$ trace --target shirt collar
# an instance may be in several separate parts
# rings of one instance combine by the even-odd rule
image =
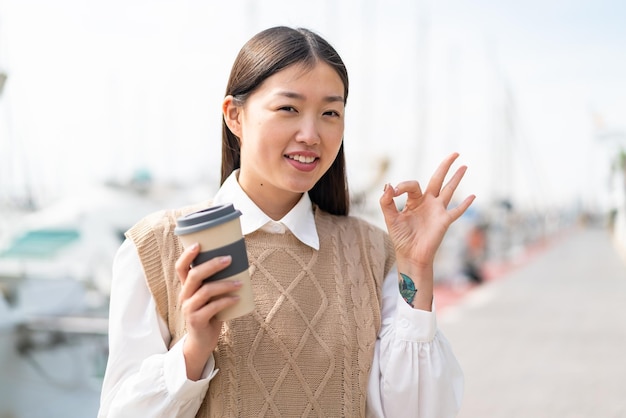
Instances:
[[[238,170],[235,170],[224,182],[213,199],[213,204],[217,205],[222,204],[232,203],[234,207],[242,212],[241,220],[242,234],[247,235],[260,229],[268,223],[274,222],[271,218],[264,213],[248,196],[240,186],[237,180],[237,176]],[[316,228],[312,205],[310,198],[308,193],[304,193],[298,203],[283,218],[278,221],[291,231],[291,233],[303,243],[319,251],[319,237]]]

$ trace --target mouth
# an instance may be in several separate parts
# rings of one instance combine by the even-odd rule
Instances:
[[[315,171],[320,164],[320,160],[319,156],[312,152],[296,152],[288,154],[283,154],[290,166],[299,172],[308,173]]]
[[[301,155],[299,154],[294,154],[292,155],[285,155],[286,158],[296,161],[303,164],[310,164],[317,160],[318,159],[317,157]]]

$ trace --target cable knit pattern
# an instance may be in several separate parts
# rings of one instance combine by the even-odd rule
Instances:
[[[380,327],[381,315],[380,311],[382,282],[394,262],[392,247],[385,232],[357,218],[333,216],[316,209],[315,219],[320,239],[319,252],[305,245],[290,233],[273,234],[259,230],[245,237],[256,307],[252,313],[225,323],[214,355],[218,372],[209,385],[209,391],[196,417],[365,417],[366,391],[376,338]],[[184,320],[177,304],[179,287],[173,265],[181,250],[180,244],[172,232],[176,216],[192,210],[186,208],[173,212],[162,212],[147,218],[132,229],[130,234],[137,247],[160,313],[168,323],[174,341],[180,339],[185,332]],[[160,273],[156,271],[155,264],[163,256]]]
[[[372,309],[368,309],[367,305],[371,303],[371,298],[368,292],[371,290],[359,283],[361,278],[354,275],[350,275],[346,277],[350,282],[350,296],[355,308],[353,311],[354,316],[353,320],[356,325],[356,336],[358,347],[356,363],[361,367],[358,370],[358,385],[361,387],[366,387],[370,369],[364,370],[362,366],[371,360],[375,341],[368,338],[363,338],[364,335],[368,335],[368,331],[374,327],[374,317]],[[367,267],[367,261],[363,258],[361,253],[352,253],[350,243],[353,242],[358,242],[355,235],[360,234],[359,228],[353,231],[350,237],[344,230],[340,235],[350,240],[342,240],[339,250],[343,252],[345,261],[349,271],[356,271],[357,266]],[[365,415],[365,393],[361,392],[358,401],[361,416]]]
[[[343,396],[344,394],[342,416],[349,416],[351,412],[351,408],[354,404],[354,400],[353,391],[356,386],[355,383],[359,379],[355,379],[356,375],[355,366],[353,361],[344,361],[343,384]],[[339,315],[343,338],[343,354],[345,359],[351,359],[352,345],[350,342],[350,334],[348,320],[348,312],[347,305],[343,303],[339,305]],[[336,280],[335,285],[336,293],[339,300],[346,300],[347,296],[346,284],[348,280]],[[333,253],[333,264],[335,267],[336,277],[341,277],[342,256],[338,250]],[[336,237],[331,236],[332,244],[332,248],[339,248],[339,244]],[[317,222],[323,222],[322,219]],[[324,226],[326,229],[328,226]]]

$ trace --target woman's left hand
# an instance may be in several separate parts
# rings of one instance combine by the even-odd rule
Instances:
[[[380,200],[380,204],[388,231],[395,248],[399,271],[411,271],[413,275],[420,275],[424,272],[432,271],[435,256],[450,225],[464,213],[474,200],[475,196],[471,195],[466,198],[458,205],[452,208],[448,208],[454,193],[466,171],[467,167],[462,165],[444,186],[445,179],[453,163],[458,157],[459,153],[453,153],[439,165],[424,192],[417,181],[407,181],[399,183],[395,188],[387,184]],[[407,197],[406,203],[401,211],[397,208],[394,198],[406,193]],[[430,279],[429,285],[432,293],[432,273]],[[422,277],[410,277],[415,282]]]

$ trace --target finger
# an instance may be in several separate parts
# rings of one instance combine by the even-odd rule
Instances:
[[[438,196],[441,190],[446,176],[450,168],[454,161],[458,158],[459,154],[455,152],[450,155],[445,159],[441,163],[431,178],[425,192],[437,196]]]
[[[191,327],[205,327],[210,321],[214,319],[217,314],[225,309],[234,305],[240,300],[240,297],[236,295],[225,295],[221,297],[210,301],[193,314],[189,316],[188,323]]]
[[[227,295],[241,288],[241,282],[228,280],[220,280],[212,282],[204,283],[194,294],[182,303],[183,310],[190,313],[200,310],[206,305]]]
[[[403,193],[407,193],[407,199],[416,199],[421,198],[423,194],[420,186],[419,182],[412,180],[414,181],[406,181],[402,182],[397,185],[395,190],[396,192],[396,196]]]
[[[387,225],[389,225],[398,213],[398,209],[394,200],[394,198],[396,195],[396,190],[389,184],[385,184],[384,190],[379,202],[384,219]]]
[[[467,170],[467,166],[462,166],[457,170],[453,176],[443,188],[440,193],[440,197],[443,199],[445,207],[449,204],[451,200],[453,195],[465,174]]]
[[[199,251],[199,243],[194,243],[183,251],[181,255],[177,260],[175,264],[175,270],[182,284],[184,284],[186,280],[191,264],[193,260],[197,255]]]
[[[230,255],[213,258],[189,270],[185,282],[182,287],[180,295],[180,301],[185,300],[189,298],[202,286],[205,279],[213,275],[227,267],[231,263],[232,259]]]
[[[450,209],[449,212],[453,222],[457,220],[469,207],[473,202],[475,199],[475,195],[470,195],[460,204],[454,208]]]

